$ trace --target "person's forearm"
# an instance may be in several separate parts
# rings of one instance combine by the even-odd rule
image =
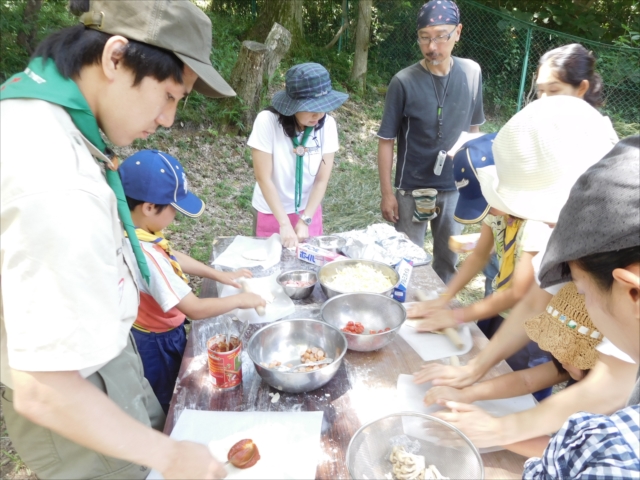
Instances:
[[[499,444],[508,444],[543,435],[548,435],[560,429],[570,415],[582,411],[598,414],[610,414],[624,406],[634,386],[637,370],[637,365],[624,362],[613,357],[600,355],[600,359],[586,377],[578,383],[555,394],[542,401],[536,408],[502,417],[503,425],[503,441]]]
[[[529,458],[534,457],[542,457],[544,451],[547,447],[551,438],[550,436],[546,435],[503,446],[505,449]]]
[[[125,413],[102,392],[75,372],[21,372],[13,370],[12,375],[14,386],[14,404],[17,412],[36,424],[43,426],[78,444],[107,456],[113,457],[154,468],[160,471],[166,471],[169,462],[176,461],[174,457],[175,442],[168,437],[144,425]]]
[[[379,139],[378,152],[378,164],[381,193],[383,196],[388,195],[393,195],[393,189],[391,181],[391,176],[393,165],[393,152],[395,140]]]
[[[490,256],[490,252],[478,252],[474,251],[468,256],[460,266],[456,274],[447,285],[446,291],[443,295],[446,299],[448,301],[454,298],[457,293],[461,290],[473,279],[476,274],[480,272],[487,263]]]
[[[291,222],[290,221],[287,214],[283,206],[278,192],[275,185],[271,179],[266,180],[262,179],[258,179],[257,181],[263,195],[273,215],[274,215],[281,227]]]
[[[469,131],[471,133],[479,133],[480,131],[480,125],[471,125]]]
[[[477,357],[470,362],[477,370],[485,373],[493,366],[517,352],[530,341],[523,326],[525,321],[543,312],[552,295],[533,284],[524,298],[515,306],[486,347],[480,351]]]
[[[559,374],[556,368],[552,362],[547,362],[535,367],[502,375],[470,386],[464,389],[464,394],[470,404],[476,401],[509,398],[529,394],[567,380],[569,378],[568,374]]]
[[[468,322],[491,318],[512,307],[517,303],[514,295],[512,289],[509,289],[498,292],[496,292],[482,299],[477,302],[467,306],[462,309],[461,321]]]
[[[216,279],[217,270],[216,270],[193,258],[181,252],[174,250],[173,253],[177,259],[183,272],[192,275],[199,276],[197,277]]]
[[[189,320],[201,320],[225,314],[237,308],[241,308],[239,295],[229,295],[231,296],[220,298],[200,298],[186,309],[181,308],[181,304],[178,304],[178,309],[188,316]]]

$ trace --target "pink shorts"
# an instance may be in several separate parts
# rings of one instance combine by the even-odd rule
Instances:
[[[255,235],[258,237],[269,237],[274,233],[280,233],[280,227],[278,222],[274,215],[257,212],[256,227]],[[309,237],[323,235],[322,210],[321,204],[317,209],[312,219],[311,225],[309,225]],[[288,215],[291,224],[295,229],[295,226],[298,222],[299,218],[298,214],[293,213]]]

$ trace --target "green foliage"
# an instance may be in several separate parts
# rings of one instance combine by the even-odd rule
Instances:
[[[0,1],[0,43],[2,47],[2,54],[0,58],[0,83],[4,82],[9,77],[25,68],[30,56],[26,49],[19,45],[17,39],[19,32],[26,32],[26,25],[23,17],[26,4],[26,0]],[[54,31],[76,24],[78,20],[67,10],[68,0],[44,0],[36,24],[36,41],[38,42]]]

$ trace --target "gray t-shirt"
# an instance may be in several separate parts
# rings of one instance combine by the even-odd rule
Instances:
[[[470,125],[481,125],[485,120],[483,109],[481,68],[477,63],[468,59],[453,57],[454,63],[448,76],[432,76],[419,62],[402,70],[395,75],[389,84],[382,121],[377,136],[386,139],[398,139],[395,187],[407,190],[429,187],[444,191],[456,190],[453,177],[453,162],[447,161],[440,176],[434,175],[433,170],[439,150],[448,151],[454,144],[462,131],[469,131]],[[443,100],[442,119],[442,138],[438,139],[438,121],[437,114],[438,102],[434,90],[434,81],[441,103]],[[448,87],[443,101],[444,91],[448,80]]]

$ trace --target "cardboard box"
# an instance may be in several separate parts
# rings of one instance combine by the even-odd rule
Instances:
[[[301,260],[318,266],[322,266],[337,259],[346,259],[346,257],[342,255],[308,244],[298,244],[296,251],[296,257]]]

